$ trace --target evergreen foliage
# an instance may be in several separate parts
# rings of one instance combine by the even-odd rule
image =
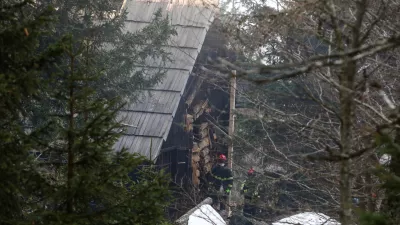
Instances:
[[[45,36],[40,40],[46,44],[52,43],[67,35],[71,35],[74,42],[74,48],[81,49],[81,53],[85,56],[85,60],[73,66],[86,71],[88,75],[98,77],[90,84],[96,91],[96,96],[100,98],[112,99],[119,96],[124,102],[132,102],[137,100],[139,90],[150,86],[160,81],[166,71],[162,66],[169,60],[169,54],[164,47],[171,36],[177,33],[170,25],[168,17],[162,18],[161,10],[155,12],[152,22],[134,32],[128,32],[126,28],[130,26],[126,24],[127,14],[124,10],[120,12],[120,4],[110,0],[94,1],[87,0],[83,1],[57,0],[51,1],[39,0],[37,4],[39,8],[50,5],[57,9],[55,15],[58,20],[55,24],[56,30],[55,35]],[[42,115],[47,113],[56,114],[63,111],[64,106],[52,101],[44,106],[31,105],[32,126],[39,126],[47,122],[42,119],[47,117]],[[68,67],[67,60],[60,58],[56,68],[49,68],[43,76],[48,77],[55,71]],[[158,68],[151,68],[147,67],[149,58],[159,63]],[[42,86],[45,97],[49,91],[54,91],[53,87]]]
[[[400,198],[399,196],[400,190],[400,131],[397,127],[389,132],[378,132],[376,135],[376,141],[381,150],[380,154],[386,154],[390,156],[390,160],[384,165],[377,167],[376,173],[383,183],[382,187],[385,192],[385,198],[381,212],[362,212],[360,218],[360,225],[395,225],[400,223]]]
[[[51,86],[57,90],[52,100],[65,107],[64,112],[51,117],[51,123],[47,127],[52,130],[50,135],[57,138],[47,145],[43,145],[40,150],[42,156],[39,162],[42,175],[48,180],[48,188],[32,201],[38,202],[30,217],[37,224],[153,224],[163,221],[163,208],[167,206],[168,190],[168,180],[166,176],[149,169],[140,170],[140,175],[136,183],[127,175],[144,162],[143,158],[124,151],[113,154],[113,146],[119,136],[119,132],[123,129],[115,119],[117,111],[122,107],[118,97],[111,100],[97,97],[95,88],[91,85],[102,74],[87,74],[85,69],[74,66],[86,61],[85,56],[82,52],[84,48],[75,48],[75,41],[71,38],[63,46],[70,67],[61,68],[56,79],[51,80]],[[84,67],[95,71],[95,67],[88,64]]]
[[[165,224],[164,211],[170,197],[168,189],[169,177],[141,156],[128,153],[125,149],[115,154],[113,146],[123,129],[117,118],[117,113],[125,103],[134,100],[138,89],[154,84],[163,76],[162,69],[150,77],[146,68],[142,66],[147,58],[156,58],[163,62],[169,59],[162,47],[175,31],[168,25],[168,19],[162,19],[159,11],[150,25],[135,33],[126,33],[123,29],[125,17],[117,15],[111,16],[113,1],[27,1],[21,3],[17,1],[8,1],[0,6],[0,150],[2,154],[0,161],[0,206],[0,224]],[[135,170],[135,180],[129,174]]]
[[[0,218],[1,224],[11,224],[11,221],[21,219],[25,208],[26,197],[40,186],[41,179],[38,175],[29,155],[29,151],[35,145],[25,130],[22,123],[27,112],[24,109],[23,104],[37,96],[39,83],[41,82],[40,75],[42,69],[47,66],[62,52],[56,45],[50,46],[38,52],[39,38],[50,31],[51,7],[35,13],[29,10],[34,2],[26,0],[22,2],[8,1],[0,3],[0,150],[1,154],[0,161],[0,206]]]
[[[388,154],[391,156],[390,162],[388,166],[389,168],[389,174],[383,177],[385,182],[383,187],[386,193],[386,200],[384,208],[384,213],[389,216],[387,218],[388,224],[393,225],[400,223],[400,163],[400,130],[398,127],[395,132],[397,132],[395,138],[393,138],[393,141],[390,141],[386,149]]]

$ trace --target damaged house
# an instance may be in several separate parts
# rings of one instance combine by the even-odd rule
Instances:
[[[182,184],[188,182],[197,186],[201,183],[201,176],[208,172],[212,166],[213,153],[225,149],[219,142],[219,135],[214,126],[228,121],[229,99],[223,88],[218,88],[209,82],[210,74],[205,77],[200,68],[207,62],[207,58],[212,58],[219,54],[217,49],[211,46],[215,41],[209,31],[217,11],[218,2],[192,1],[185,0],[169,1],[158,0],[146,1],[135,0],[123,2],[128,12],[128,18],[126,22],[127,29],[132,32],[140,30],[150,22],[154,13],[161,8],[163,15],[168,15],[172,25],[177,30],[177,35],[172,37],[165,49],[170,52],[172,61],[165,64],[156,59],[149,59],[147,65],[142,65],[150,70],[156,70],[161,67],[167,71],[161,82],[149,89],[143,90],[139,101],[124,108],[119,115],[121,120],[128,125],[125,133],[114,146],[117,151],[125,147],[129,152],[140,154],[154,161],[172,175],[175,183]]]

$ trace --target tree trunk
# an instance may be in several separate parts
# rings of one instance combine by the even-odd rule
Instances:
[[[351,185],[350,183],[351,177],[350,178],[351,170],[350,172],[351,159],[349,158],[352,148],[353,132],[354,110],[354,95],[355,87],[354,83],[357,72],[357,62],[344,57],[345,63],[340,75],[340,85],[343,87],[339,89],[340,101],[340,109],[341,125],[340,130],[341,156],[344,157],[341,162],[340,169],[340,192],[341,196],[340,201],[341,210],[340,215],[341,225],[348,225],[352,224],[351,217],[352,219]],[[367,0],[362,0],[357,3],[356,20],[353,25],[352,29],[351,44],[351,49],[357,49],[361,46],[360,38],[362,23],[366,12]],[[340,43],[340,47],[344,47],[343,43]]]
[[[232,72],[232,76],[230,80],[230,100],[229,121],[229,131],[228,129],[230,140],[229,139],[228,152],[228,166],[232,171],[233,169],[233,140],[235,124],[235,115],[234,115],[236,95],[236,90],[237,86],[236,81],[236,72],[234,69]],[[231,207],[233,200],[232,202],[232,197],[238,195],[235,193],[234,195],[232,191],[234,192],[236,186],[238,185],[233,185],[233,188],[231,188],[231,192],[228,197],[228,205],[227,203],[228,215],[230,216],[232,212]],[[233,180],[233,183],[236,184],[235,180]]]
[[[353,133],[352,135],[353,117],[353,110],[354,106],[353,97],[353,92],[348,90],[353,90],[354,82],[354,78],[356,71],[356,62],[348,62],[344,68],[340,76],[340,82],[342,87],[344,87],[340,89],[340,104],[341,108],[340,110],[341,124],[340,135],[341,149],[340,154],[343,158],[340,164],[340,206],[341,210],[340,215],[340,221],[342,225],[351,225],[352,206],[351,201],[350,168],[351,160],[348,156],[350,155],[352,147],[352,141]]]
[[[72,214],[73,210],[73,197],[72,184],[72,180],[74,176],[74,121],[74,115],[75,113],[74,106],[75,108],[74,101],[74,58],[75,57],[71,56],[71,60],[70,67],[71,71],[69,85],[69,114],[68,118],[69,122],[68,133],[68,170],[67,179],[68,177],[67,184],[68,197],[67,200],[67,212]]]

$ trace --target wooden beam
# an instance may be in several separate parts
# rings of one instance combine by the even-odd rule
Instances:
[[[229,144],[228,147],[228,168],[232,169],[233,163],[233,145],[234,125],[234,116],[235,106],[236,86],[237,88],[236,81],[236,72],[237,71],[233,70],[232,75],[230,79],[230,102],[229,119],[229,123],[228,134],[230,138]]]
[[[234,121],[235,117],[234,113],[235,109],[235,105],[236,87],[237,87],[236,82],[236,72],[237,71],[233,70],[232,75],[230,79],[230,102],[229,119],[229,123],[228,134],[230,138],[228,148],[228,168],[232,170],[233,168],[233,145],[234,125]],[[232,213],[231,207],[232,199],[232,193],[230,193],[228,197],[228,202],[227,206],[228,212],[228,218]]]

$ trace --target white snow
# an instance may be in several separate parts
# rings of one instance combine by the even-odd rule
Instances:
[[[382,165],[389,165],[391,160],[391,156],[388,154],[383,154],[379,160],[379,163]]]
[[[303,213],[297,214],[280,220],[276,222],[272,223],[272,225],[339,225],[341,224],[337,221],[321,213],[309,212],[305,212]]]
[[[214,210],[213,207],[208,204],[205,204],[195,211],[189,216],[188,225],[226,225],[226,223],[223,219],[219,214],[219,213]]]

